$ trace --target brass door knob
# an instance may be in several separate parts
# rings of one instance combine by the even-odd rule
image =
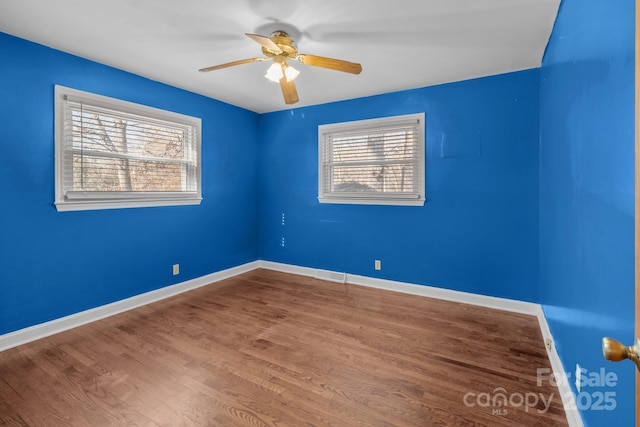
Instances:
[[[616,362],[628,359],[633,361],[640,372],[640,339],[636,339],[635,345],[629,347],[625,346],[618,341],[611,338],[605,337],[602,341],[602,349],[604,358],[610,361]]]

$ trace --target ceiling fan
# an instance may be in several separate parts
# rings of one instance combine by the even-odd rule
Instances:
[[[300,72],[286,63],[288,59],[295,59],[306,65],[321,67],[353,74],[359,74],[362,70],[361,64],[320,56],[298,53],[295,43],[285,31],[278,30],[273,32],[270,37],[254,34],[244,33],[262,46],[262,51],[265,56],[245,59],[199,69],[200,72],[207,72],[243,64],[268,60],[272,59],[273,63],[265,75],[269,80],[280,83],[284,99],[286,104],[293,104],[299,101],[294,80]]]

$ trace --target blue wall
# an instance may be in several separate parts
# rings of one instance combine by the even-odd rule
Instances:
[[[265,260],[350,273],[529,301],[538,300],[538,189],[539,71],[532,70],[510,74],[262,115],[260,123],[259,174],[260,213],[260,257]],[[426,204],[422,207],[320,204],[317,199],[317,125],[417,112],[426,112]],[[374,259],[382,260],[382,271],[374,271]]]
[[[26,327],[257,259],[257,131],[259,118],[257,114],[0,33],[0,194],[3,200],[0,212],[0,334]],[[203,202],[197,206],[70,212],[57,212],[54,206],[54,83],[202,118]],[[180,263],[181,274],[173,277],[171,266]]]
[[[564,0],[541,68],[540,240],[540,297],[561,358],[573,381],[576,362],[592,373],[603,367],[619,376],[617,387],[586,387],[578,397],[585,423],[592,426],[634,425],[634,365],[629,362],[616,364],[607,362],[602,357],[601,338],[608,335],[629,344],[633,342],[634,289],[634,1]],[[615,392],[617,408],[614,412],[589,408],[589,397],[601,392]]]

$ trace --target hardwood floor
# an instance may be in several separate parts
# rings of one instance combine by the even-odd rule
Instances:
[[[0,353],[0,424],[40,426],[64,425],[85,426],[121,425],[214,426],[566,426],[566,420],[558,390],[545,381],[537,385],[537,368],[551,369],[535,317],[350,285],[345,285],[265,270],[255,271]],[[506,406],[497,407],[496,395],[506,394]]]

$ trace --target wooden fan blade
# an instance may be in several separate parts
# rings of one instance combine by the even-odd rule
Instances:
[[[198,71],[202,72],[207,72],[234,66],[243,64],[248,63],[262,61],[269,59],[265,57],[258,57],[254,58],[250,58],[242,60],[236,61],[204,68],[203,68]]]
[[[278,54],[283,52],[281,48],[274,42],[268,37],[260,35],[245,33],[245,35],[258,43],[263,47],[268,50]]]
[[[283,76],[280,80],[280,85],[283,93],[284,99],[286,104],[293,104],[299,101],[296,87],[294,81],[287,81],[286,77]]]
[[[337,59],[305,54],[300,54],[295,58],[306,65],[321,67],[343,72],[355,74],[360,74],[362,70],[361,64]]]

